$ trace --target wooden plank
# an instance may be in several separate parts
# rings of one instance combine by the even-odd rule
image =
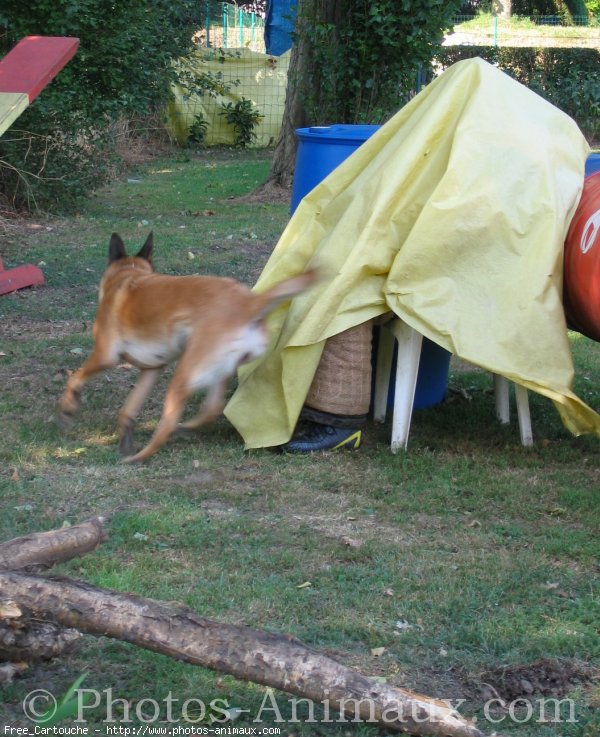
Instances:
[[[22,39],[0,62],[0,92],[27,93],[30,104],[41,91],[58,73],[73,56],[79,44],[79,39],[70,37],[61,37],[30,36]]]
[[[74,55],[79,45],[79,39],[67,37],[50,37],[30,36],[21,40],[0,62],[0,135],[2,135],[14,121],[19,116]],[[29,264],[4,271],[0,260],[0,295],[9,293],[25,287],[44,284],[44,277],[40,269],[36,266]]]

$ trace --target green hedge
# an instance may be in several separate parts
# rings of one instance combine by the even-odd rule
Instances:
[[[451,46],[443,48],[436,58],[436,63],[444,69],[456,62],[466,58],[480,57],[493,64],[561,109],[576,121],[589,142],[597,145],[600,137],[600,50],[587,48],[543,48],[475,46]]]
[[[106,0],[3,0],[0,12],[0,57],[23,37],[28,35],[73,36],[81,39],[76,55],[0,139],[0,210],[4,203],[19,208],[58,210],[76,206],[79,200],[109,177],[117,160],[118,129],[114,123],[120,119],[145,119],[152,111],[162,109],[169,98],[174,72],[172,62],[192,49],[192,31],[199,27],[199,6],[196,0],[129,0],[122,2]]]

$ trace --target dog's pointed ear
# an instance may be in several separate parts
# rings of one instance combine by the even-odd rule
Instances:
[[[148,236],[144,244],[140,250],[136,255],[136,257],[145,259],[152,264],[153,240],[153,232],[151,231]]]
[[[108,258],[109,264],[126,257],[125,247],[122,239],[117,233],[113,233],[110,240],[109,245],[109,251]]]

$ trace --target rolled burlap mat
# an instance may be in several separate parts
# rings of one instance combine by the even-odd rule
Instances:
[[[372,367],[371,362],[372,332],[372,321],[368,321],[332,337],[327,340],[323,353],[305,402],[305,410],[313,409],[330,414],[355,416],[359,417],[368,413],[370,404]]]

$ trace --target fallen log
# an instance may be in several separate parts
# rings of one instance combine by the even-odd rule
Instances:
[[[45,570],[58,563],[64,562],[93,551],[107,537],[104,529],[105,517],[96,517],[80,524],[46,532],[29,534],[0,544],[0,570],[23,571],[31,572]],[[66,629],[44,618],[38,617],[20,607],[16,602],[6,598],[5,594],[0,588],[0,660],[18,662],[26,658],[28,662],[47,660],[60,655],[72,646],[82,635],[74,629]],[[22,671],[6,667],[4,677],[7,682],[11,671],[13,675]]]
[[[24,623],[40,621],[55,629],[57,638],[71,639],[69,633],[78,632],[114,638],[180,660],[273,688],[313,702],[354,720],[384,725],[388,729],[425,737],[484,737],[483,733],[444,702],[373,680],[307,647],[293,637],[210,620],[182,605],[161,602],[131,594],[115,592],[65,578],[48,578],[28,572],[93,550],[105,537],[102,516],[66,529],[25,536],[0,545],[0,630],[14,631],[19,616]]]
[[[14,601],[0,602],[0,661],[20,662],[25,659],[29,662],[49,660],[60,655],[72,646],[81,636],[79,631],[72,629],[66,629],[54,623],[37,617],[17,606]],[[19,614],[8,618],[4,616],[7,606],[14,607]]]
[[[0,544],[0,570],[26,570],[30,571],[47,569],[59,563],[67,561],[93,551],[98,545],[106,539],[106,531],[102,528],[107,518],[99,516],[80,524],[46,532],[29,534]]]
[[[442,702],[372,680],[306,647],[296,639],[211,620],[200,616],[187,607],[168,604],[129,594],[119,593],[64,579],[52,579],[4,571],[0,576],[0,591],[29,610],[51,618],[60,625],[94,635],[107,636],[193,664],[233,675],[240,679],[272,687],[317,703],[327,703],[330,707],[357,719],[383,724],[388,728],[433,737],[483,737],[482,732]]]

